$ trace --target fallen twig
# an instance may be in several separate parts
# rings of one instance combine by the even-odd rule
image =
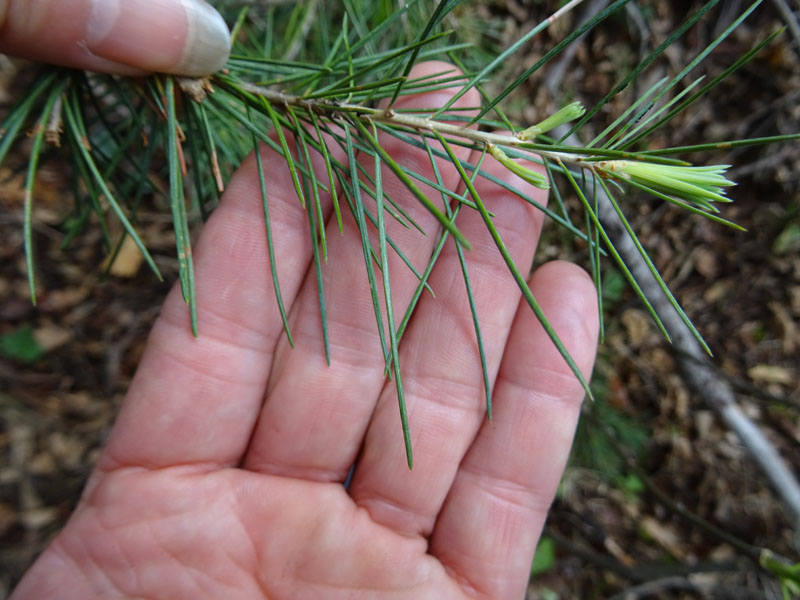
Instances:
[[[771,0],[775,8],[781,16],[791,34],[794,39],[795,50],[800,54],[800,25],[794,12],[784,0]]]
[[[793,520],[795,531],[800,532],[800,484],[776,449],[754,422],[743,413],[732,390],[717,372],[695,337],[663,294],[655,278],[627,233],[611,203],[601,186],[593,185],[592,174],[586,173],[586,190],[595,190],[599,217],[608,235],[663,323],[671,338],[679,366],[691,390],[719,413],[729,428],[735,432],[782,499]],[[558,81],[551,79],[547,82],[550,94],[555,98],[558,94]],[[580,145],[580,141],[574,134],[564,142],[573,145]],[[568,130],[562,127],[555,131],[556,138],[562,137]],[[559,71],[559,65],[555,64],[553,68]],[[585,13],[581,18],[590,18]],[[572,60],[567,55],[564,60]]]

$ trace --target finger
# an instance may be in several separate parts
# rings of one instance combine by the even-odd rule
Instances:
[[[581,386],[527,305],[520,306],[504,355],[495,387],[495,408],[493,422],[485,422],[462,464],[431,536],[430,550],[458,580],[488,599],[522,597],[529,577],[531,560],[548,510],[567,460],[584,393]],[[596,351],[598,328],[596,293],[588,274],[572,264],[557,262],[540,267],[532,278],[531,288],[549,321],[588,381]]]
[[[227,61],[230,49],[230,34],[222,17],[210,5],[200,0],[0,0],[0,51],[35,60],[79,68],[130,75],[151,71],[191,76],[208,75],[222,68]]]
[[[197,287],[199,338],[194,338],[190,332],[188,312],[178,285],[174,286],[155,325],[106,450],[104,464],[110,468],[122,464],[152,467],[201,462],[216,465],[235,465],[241,460],[262,403],[273,353],[283,328],[271,275],[256,161],[252,155],[237,172],[198,240],[194,256]],[[289,308],[297,295],[312,254],[305,212],[296,196],[285,161],[270,149],[262,150],[267,178],[267,192],[278,278],[283,301]],[[315,168],[321,177],[324,171],[321,158]],[[330,210],[329,198],[323,197],[325,213]]]
[[[310,271],[293,316],[294,348],[280,344],[265,406],[245,466],[254,470],[320,480],[343,480],[354,460],[384,381],[384,360],[374,314],[359,231],[353,219],[346,219],[344,236],[330,223],[328,238],[329,259],[323,270],[332,364],[326,366],[315,275]],[[423,236],[413,228],[406,228],[387,216],[386,231],[420,272],[430,258],[438,222],[388,169],[383,168],[383,191],[401,206],[429,235]],[[389,264],[395,317],[398,322],[419,281],[395,253],[389,250]],[[430,179],[435,179],[426,153],[385,134],[380,143],[398,163],[409,167]],[[394,106],[399,109],[420,106],[428,108],[442,106],[459,88],[453,88],[402,98]],[[426,63],[417,66],[409,77],[416,78],[443,73],[452,78],[454,67],[445,63]],[[457,188],[459,177],[453,166],[443,161],[440,166],[445,187]],[[457,107],[475,106],[478,95],[467,94],[458,101]],[[361,160],[367,172],[375,172],[373,158]],[[364,203],[374,211],[374,203]],[[428,188],[422,187],[430,195],[434,193]]]
[[[424,298],[404,339],[400,356],[414,457],[413,471],[406,466],[395,386],[391,383],[385,386],[367,435],[350,490],[355,502],[368,510],[373,519],[405,534],[428,536],[462,459],[485,417],[486,403],[480,357],[470,305],[455,244],[449,241],[430,278],[437,297]],[[479,213],[475,210],[463,209],[456,222],[471,242],[472,249],[464,252],[483,341],[490,383],[494,381],[520,297],[519,290]],[[519,268],[526,271],[531,263],[542,225],[543,213],[489,180],[479,176],[475,184],[481,199],[494,214],[494,224]],[[481,168],[541,202],[547,201],[545,192],[533,188],[489,157]]]

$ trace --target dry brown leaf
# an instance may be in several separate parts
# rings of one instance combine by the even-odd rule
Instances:
[[[686,553],[680,542],[681,536],[672,528],[664,524],[652,517],[644,517],[641,522],[642,531],[652,539],[668,551],[672,556],[681,561],[685,560]]]
[[[118,253],[110,269],[110,273],[115,276],[125,278],[132,278],[137,274],[144,258],[140,251],[133,240],[130,236],[126,236]]]
[[[63,466],[69,469],[76,469],[82,464],[83,458],[86,452],[87,443],[76,436],[72,436],[61,432],[54,432],[47,438],[47,444],[54,458]]]
[[[608,552],[625,565],[631,567],[636,564],[636,560],[621,547],[622,546],[609,536],[604,539],[604,545]]]
[[[780,366],[763,364],[759,364],[747,370],[748,376],[754,381],[758,383],[775,383],[788,385],[792,383],[794,379],[793,373],[788,369]]]
[[[634,309],[628,309],[621,315],[621,320],[627,332],[630,343],[634,346],[639,346],[643,343],[650,331],[650,320],[646,314],[641,311]]]
[[[46,507],[42,508],[36,508],[23,511],[19,517],[20,522],[27,528],[33,530],[42,529],[55,522],[59,515],[58,509],[54,507]]]
[[[707,279],[712,280],[716,278],[718,271],[718,264],[716,252],[708,248],[700,248],[697,254],[695,267],[697,271]]]
[[[698,437],[702,439],[708,438],[709,436],[715,420],[714,413],[708,410],[699,410],[694,413],[694,424]]]
[[[711,304],[715,303],[725,298],[730,292],[732,285],[731,281],[725,280],[717,281],[711,284],[708,289],[704,292],[703,297],[705,301]]]
[[[789,289],[789,293],[792,310],[795,315],[800,315],[800,286],[793,286]]]
[[[794,351],[800,338],[800,334],[796,323],[789,313],[786,307],[776,302],[770,302],[769,307],[779,324],[781,331],[781,342],[783,347],[783,351],[788,354]]]
[[[41,452],[32,458],[28,465],[27,472],[29,474],[37,476],[49,476],[56,473],[57,469],[53,456],[47,452]]]
[[[57,326],[51,323],[46,323],[34,330],[34,337],[39,346],[46,352],[51,351],[69,342],[71,338],[70,332],[66,329]]]
[[[17,513],[10,507],[6,504],[0,502],[0,536],[4,535],[7,532],[17,523]]]
[[[58,289],[48,292],[39,305],[39,309],[49,312],[55,312],[71,308],[87,298],[91,290],[87,284],[79,287],[70,287],[62,289]]]

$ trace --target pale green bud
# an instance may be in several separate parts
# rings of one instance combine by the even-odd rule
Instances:
[[[495,159],[512,172],[528,183],[538,188],[546,190],[550,188],[548,178],[542,173],[526,167],[509,158],[499,147],[493,144],[488,144],[488,151]]]
[[[723,188],[735,185],[735,183],[725,178],[724,174],[730,165],[719,165],[695,167],[691,166],[669,165],[634,161],[615,160],[596,162],[596,167],[603,176],[610,177],[623,181],[631,181],[667,195],[698,204],[706,205],[710,202],[730,202]]]
[[[537,124],[532,126],[525,130],[516,134],[517,138],[524,141],[534,139],[539,135],[553,129],[562,124],[567,123],[581,117],[585,114],[585,109],[580,102],[576,101],[564,107]]]

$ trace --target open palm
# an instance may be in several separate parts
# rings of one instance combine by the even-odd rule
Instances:
[[[463,211],[457,223],[474,247],[466,254],[493,385],[494,419],[487,422],[475,335],[455,247],[449,241],[429,281],[437,297],[425,294],[399,348],[416,466],[410,472],[406,465],[394,384],[386,381],[358,231],[348,221],[341,236],[334,219],[328,226],[329,260],[324,270],[332,364],[325,362],[308,224],[280,158],[263,150],[281,291],[288,310],[295,348],[290,348],[283,330],[270,274],[255,160],[251,158],[237,173],[197,244],[195,259],[198,286],[200,338],[192,338],[179,288],[173,290],[165,304],[107,446],[71,520],[22,581],[13,598],[394,598],[521,597],[525,591],[531,557],[569,451],[583,390],[529,310],[519,304],[519,293],[477,213]],[[550,321],[585,374],[591,370],[598,333],[592,283],[584,272],[568,263],[550,263],[534,273],[530,284]],[[477,182],[516,263],[530,265],[541,225],[541,214],[496,186]],[[388,232],[415,264],[424,266],[436,240],[392,223]],[[431,233],[437,223],[387,171],[384,180],[387,193]],[[390,260],[395,306],[405,308],[416,286],[416,278],[395,255]],[[387,138],[385,146],[396,160],[435,178],[420,151]],[[403,100],[406,106],[441,106],[447,90]],[[440,164],[444,185],[455,190],[461,183],[454,167]],[[501,168],[487,164],[485,168],[522,189],[526,185]],[[413,76],[442,70],[442,65],[425,64]],[[458,104],[476,104],[478,99],[467,93]],[[342,485],[354,463],[351,485]]]

